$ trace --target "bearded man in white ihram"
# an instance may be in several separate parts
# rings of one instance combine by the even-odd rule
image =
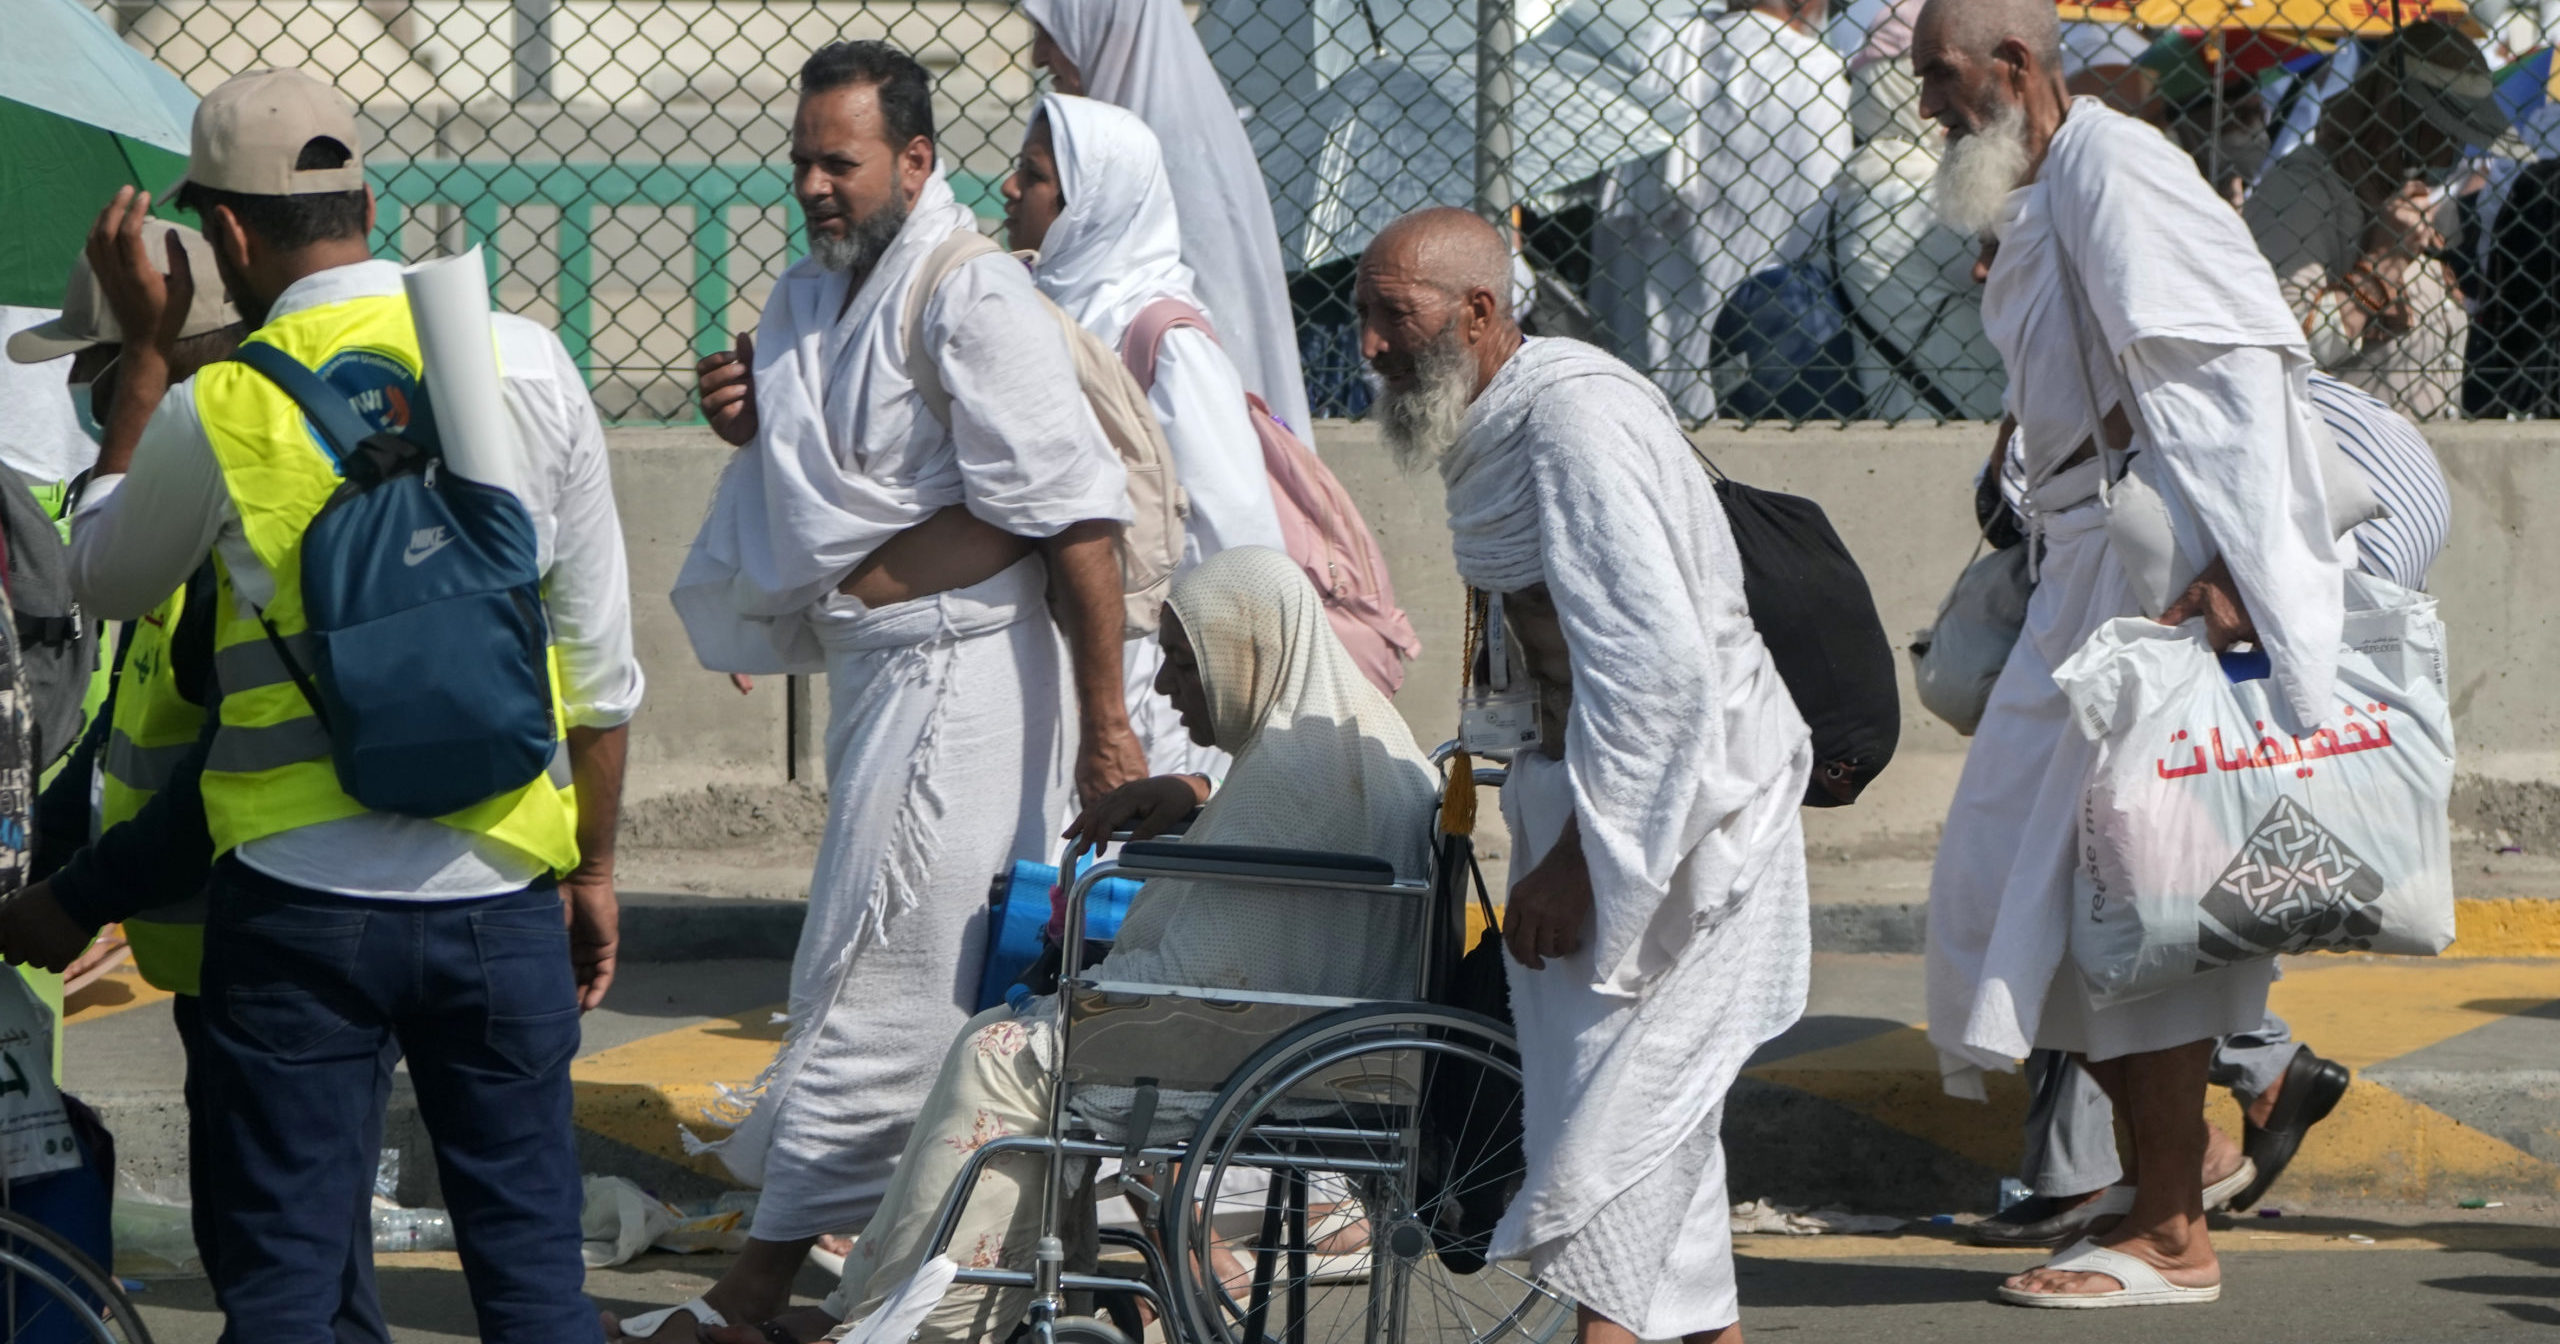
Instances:
[[[1490,1259],[1526,1258],[1543,1281],[1579,1302],[1578,1344],[1680,1339],[1689,1344],[1741,1344],[1720,1126],[1725,1094],[1751,1051],[1799,1018],[1808,982],[1810,936],[1799,803],[1812,766],[1811,738],[1748,613],[1732,530],[1663,393],[1621,361],[1576,340],[1524,338],[1508,312],[1509,250],[1492,225],[1464,211],[1442,207],[1409,214],[1380,232],[1361,259],[1356,290],[1365,354],[1383,384],[1376,415],[1387,443],[1406,468],[1436,467],[1444,483],[1457,571],[1474,591],[1497,596],[1539,702],[1539,742],[1513,750],[1502,802],[1516,856],[1503,928],[1522,1068],[1525,1181],[1493,1235]]]
[[[2046,0],[1931,0],[1916,25],[1911,53],[1926,115],[1943,125],[1950,141],[1935,184],[1935,211],[1954,229],[1986,236],[1984,323],[2008,370],[2007,409],[2020,425],[2041,568],[2024,631],[1995,686],[1952,804],[1933,872],[1928,925],[1928,1023],[1950,1094],[1980,1096],[1982,1068],[2010,1068],[2033,1047],[2078,1053],[2131,1128],[2133,1207],[2114,1228],[2003,1284],[1999,1296],[2018,1305],[2077,1307],[2209,1302],[2222,1277],[2205,1229],[2200,1182],[2207,1136],[2201,1108],[2213,1038],[2261,1023],[2273,963],[2244,962],[2122,1006],[2095,1007],[2066,954],[2077,807],[2097,748],[2074,728],[2051,672],[2105,620],[2147,612],[2172,625],[2200,617],[2215,648],[2251,640],[2268,656],[2281,705],[2308,722],[2329,706],[2342,619],[2343,565],[2330,528],[2320,461],[2328,436],[2309,398],[2305,339],[2244,227],[2174,144],[2147,125],[2065,92],[2056,11]],[[2130,454],[2155,453],[2179,558],[2199,576],[2181,592],[2143,593],[2111,541],[2101,485]]]

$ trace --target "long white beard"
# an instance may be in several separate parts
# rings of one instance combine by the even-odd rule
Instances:
[[[2025,120],[2021,104],[2006,104],[1978,131],[1949,141],[1934,175],[1930,205],[1942,224],[1968,236],[1981,236],[1991,227],[2008,195],[2025,182],[2029,160]]]
[[[1414,358],[1416,376],[1410,389],[1381,388],[1374,409],[1381,432],[1399,467],[1409,473],[1436,466],[1455,445],[1473,397],[1474,362],[1458,336],[1455,318]]]

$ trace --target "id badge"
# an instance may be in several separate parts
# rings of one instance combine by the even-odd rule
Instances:
[[[1462,749],[1474,755],[1505,756],[1520,750],[1535,748],[1540,741],[1539,708],[1535,694],[1519,688],[1508,692],[1472,693],[1461,707],[1458,737]]]
[[[1491,594],[1487,599],[1482,645],[1460,707],[1458,739],[1462,749],[1474,755],[1505,756],[1520,749],[1537,747],[1540,740],[1540,706],[1536,689],[1516,657],[1504,620],[1501,594]]]

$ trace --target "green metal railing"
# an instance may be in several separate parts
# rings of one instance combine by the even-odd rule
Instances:
[[[692,342],[698,356],[728,347],[727,313],[736,294],[724,264],[732,252],[733,232],[727,215],[736,206],[768,211],[790,203],[789,174],[781,165],[412,161],[372,167],[369,174],[379,208],[372,242],[377,255],[399,255],[403,227],[417,212],[441,205],[457,211],[463,246],[480,245],[494,286],[514,261],[499,251],[499,230],[506,211],[522,207],[552,207],[559,215],[555,233],[557,330],[572,359],[593,379],[595,251],[593,233],[595,210],[634,206],[690,210]],[[959,199],[984,217],[1002,212],[997,178],[955,171],[950,182]]]

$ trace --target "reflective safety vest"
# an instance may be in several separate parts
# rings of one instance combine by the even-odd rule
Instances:
[[[204,710],[181,692],[174,666],[174,642],[188,592],[182,587],[148,616],[125,627],[108,737],[101,759],[98,828],[103,831],[132,818],[164,786],[199,738]],[[182,904],[154,909],[147,918],[130,918],[122,924],[137,968],[148,983],[169,992],[192,995],[199,992],[206,899],[200,893]]]
[[[274,593],[261,614],[241,603],[229,565],[217,551],[218,590],[213,653],[221,716],[203,774],[204,803],[217,856],[251,840],[367,812],[338,782],[328,735],[294,675],[312,671],[318,651],[302,605],[302,535],[341,482],[332,459],[287,393],[247,365],[227,361],[207,366],[193,379],[196,407],[248,545],[273,581]],[[362,297],[287,314],[251,334],[320,373],[376,431],[404,429],[420,392],[422,360],[405,297]],[[505,844],[564,874],[577,865],[577,844],[565,756],[555,756],[551,771],[522,787],[436,820]],[[551,662],[554,724],[564,723],[556,654]],[[438,669],[427,663],[416,674],[433,678]]]

